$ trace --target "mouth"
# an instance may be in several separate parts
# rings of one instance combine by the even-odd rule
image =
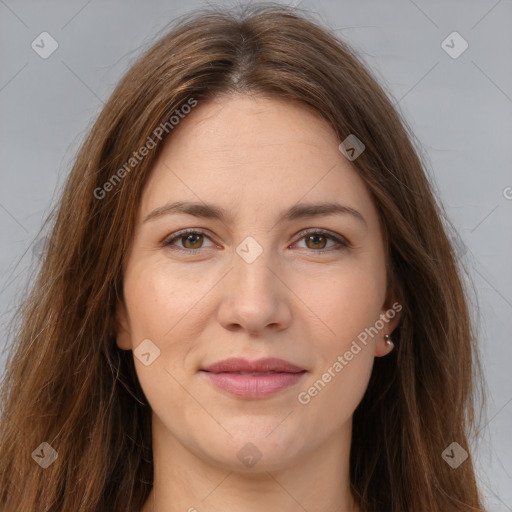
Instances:
[[[307,371],[300,367],[281,359],[271,358],[262,359],[250,362],[244,359],[232,358],[211,365],[200,370],[215,387],[236,397],[247,399],[255,399],[269,397],[287,389],[299,382]]]

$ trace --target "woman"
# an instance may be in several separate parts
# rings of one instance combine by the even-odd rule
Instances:
[[[218,511],[245,510],[386,512],[483,510],[468,446],[473,430],[474,375],[479,367],[467,298],[439,206],[403,122],[378,84],[346,44],[296,10],[272,4],[249,8],[240,18],[223,11],[196,12],[150,48],[125,75],[107,103],[79,153],[60,202],[44,262],[32,292],[20,312],[20,325],[3,384],[0,453],[0,506],[2,511]]]

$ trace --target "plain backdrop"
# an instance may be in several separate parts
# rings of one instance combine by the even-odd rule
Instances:
[[[428,0],[357,1],[305,0],[299,5],[315,13],[316,19],[333,30],[355,48],[389,94],[419,140],[427,168],[449,216],[460,234],[456,239],[460,256],[469,266],[477,294],[479,313],[475,314],[488,389],[486,419],[482,423],[482,439],[471,451],[490,512],[512,511],[512,335],[512,169],[511,165],[512,105],[512,2],[508,0],[454,1]],[[6,328],[39,260],[42,221],[54,203],[70,169],[76,150],[115,85],[137,56],[170,21],[194,8],[207,6],[205,2],[167,0],[135,1],[74,0],[65,2],[0,0],[0,150],[0,235],[0,373],[4,368],[8,338]],[[45,52],[58,43],[57,49],[45,59],[32,47],[45,37]],[[47,32],[57,43],[52,42],[43,32]]]

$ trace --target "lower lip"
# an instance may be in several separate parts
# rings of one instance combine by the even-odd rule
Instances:
[[[244,375],[233,373],[215,373],[203,371],[215,386],[237,397],[244,398],[263,398],[273,395],[298,383],[306,372],[292,373],[277,373],[266,375]]]

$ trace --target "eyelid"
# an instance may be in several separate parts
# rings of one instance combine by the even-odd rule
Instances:
[[[211,237],[205,229],[199,228],[187,228],[171,234],[163,239],[161,243],[162,246],[167,247],[171,245],[171,242],[184,237],[189,234],[201,234],[211,239]],[[203,250],[205,248],[195,249],[189,249],[178,247],[176,247],[176,250],[180,250],[185,252],[192,253]]]
[[[321,228],[305,228],[295,235],[295,237],[299,237],[299,240],[308,235],[319,234],[324,235],[332,239],[337,243],[348,248],[353,246],[344,236],[331,231]],[[312,252],[322,252],[322,250],[314,251]]]
[[[301,240],[308,235],[320,234],[325,236],[344,248],[349,248],[353,246],[345,237],[329,230],[321,228],[305,228],[295,235],[294,238],[298,238],[294,244]],[[171,247],[171,242],[184,237],[189,234],[200,234],[204,235],[211,240],[212,237],[209,235],[207,231],[201,228],[187,228],[174,233],[164,238],[161,244],[163,247]],[[174,246],[172,250],[175,250],[192,254],[199,252],[206,248],[192,249],[183,248]],[[308,249],[315,253],[324,253],[333,252],[332,248],[327,249],[318,249],[320,250]],[[333,249],[335,251],[341,249]]]

